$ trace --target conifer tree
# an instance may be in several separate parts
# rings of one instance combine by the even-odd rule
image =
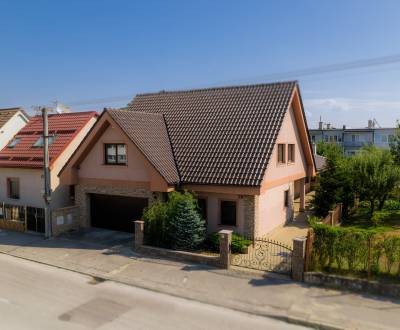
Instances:
[[[185,249],[192,250],[197,248],[200,244],[204,242],[206,233],[205,226],[205,221],[201,217],[192,201],[186,198],[179,201],[176,206],[176,212],[170,223],[171,244],[174,249]]]

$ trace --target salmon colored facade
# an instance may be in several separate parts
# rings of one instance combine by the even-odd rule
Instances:
[[[207,228],[210,233],[225,229],[230,229],[250,237],[261,236],[291,220],[293,216],[293,200],[295,193],[295,187],[304,207],[305,185],[308,179],[315,175],[314,161],[298,90],[294,89],[290,104],[286,112],[261,185],[256,187],[252,186],[183,184],[179,185],[168,183],[148,158],[132,141],[106,110],[96,124],[71,158],[60,174],[61,183],[65,185],[75,185],[75,200],[80,209],[82,227],[92,226],[96,220],[91,217],[94,195],[110,196],[110,209],[115,207],[117,213],[116,201],[111,202],[116,196],[132,198],[132,203],[137,199],[146,199],[149,206],[154,200],[164,198],[164,193],[177,189],[186,189],[195,193],[205,206],[204,215],[207,221]],[[105,163],[105,146],[110,144],[124,144],[126,149],[126,162],[122,165],[109,165]],[[221,225],[221,210],[224,204],[236,207],[236,225]],[[278,144],[284,144],[286,159],[284,163],[278,163]],[[294,145],[293,162],[288,162],[288,144]],[[102,219],[102,227],[107,219]],[[116,219],[109,218],[110,223]],[[133,218],[126,221],[138,220]]]

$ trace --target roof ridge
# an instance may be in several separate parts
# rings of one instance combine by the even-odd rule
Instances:
[[[288,81],[282,81],[267,83],[250,84],[238,85],[218,86],[214,87],[200,88],[189,89],[175,90],[162,90],[157,92],[139,93],[135,95],[137,96],[145,96],[165,94],[186,93],[190,93],[202,91],[222,90],[231,89],[236,89],[254,87],[261,87],[277,85],[292,84],[298,84],[298,80],[290,80]]]
[[[168,126],[168,124],[163,113],[161,113],[163,119],[167,134],[169,144],[171,149],[173,161],[174,161],[175,166],[178,176],[178,182],[181,183],[182,179],[181,172],[180,174],[180,169],[177,162],[176,156],[176,152],[173,145],[170,134],[170,130]]]
[[[140,113],[152,115],[159,116],[160,118],[160,116],[164,118],[164,115],[161,113],[152,112],[140,111],[134,111],[127,109],[129,108],[124,107],[124,108],[113,109],[109,108],[105,109],[105,111],[126,112],[129,113]]]
[[[19,111],[23,109],[20,107],[11,107],[9,108],[0,108],[0,112],[15,111]]]

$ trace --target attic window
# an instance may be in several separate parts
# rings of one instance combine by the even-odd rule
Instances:
[[[20,142],[20,138],[14,138],[8,145],[7,147],[9,148],[13,148]]]
[[[44,145],[44,140],[42,135],[33,145],[34,148],[42,148]],[[53,136],[49,136],[48,138],[48,142],[49,146],[54,142],[55,137]]]

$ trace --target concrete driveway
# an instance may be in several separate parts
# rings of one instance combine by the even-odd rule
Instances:
[[[78,242],[83,242],[88,243],[99,244],[107,247],[118,246],[133,246],[133,242],[134,234],[125,232],[109,230],[98,228],[85,228],[72,232],[63,234],[58,238],[72,240]]]

